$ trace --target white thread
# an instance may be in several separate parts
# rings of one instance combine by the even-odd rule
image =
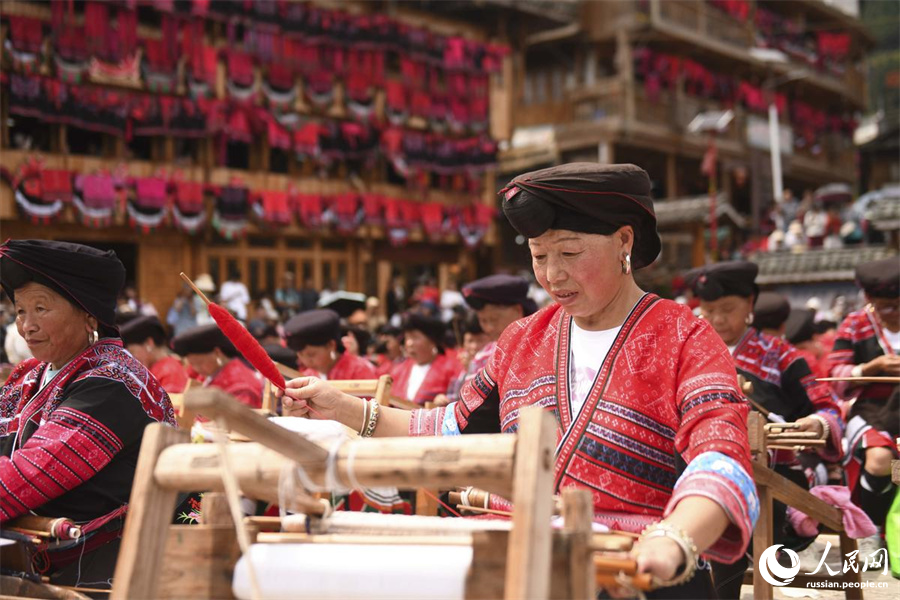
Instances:
[[[461,504],[464,506],[471,506],[469,502],[469,493],[471,489],[471,486],[465,488],[461,493]]]
[[[346,472],[347,479],[350,484],[352,489],[356,491],[363,491],[364,487],[360,484],[356,478],[355,473],[353,468],[353,464],[359,443],[352,443],[348,452]]]

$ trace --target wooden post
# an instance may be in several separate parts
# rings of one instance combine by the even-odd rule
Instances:
[[[439,505],[435,498],[440,493],[439,490],[420,488],[416,492],[416,507],[415,514],[422,516],[437,516]]]
[[[521,411],[516,449],[513,527],[508,548],[507,571],[505,575],[505,600],[546,599],[549,595],[552,533],[548,525],[553,513],[553,481],[555,432],[556,426],[550,414],[537,406]]]
[[[670,152],[666,154],[666,198],[671,199],[679,197],[678,196],[677,156],[673,153]]]
[[[202,524],[207,525],[233,525],[227,500],[226,495],[220,492],[205,492],[202,497],[200,519]]]
[[[138,461],[122,541],[115,572],[111,598],[115,600],[149,599],[156,598],[168,529],[158,524],[170,522],[175,507],[176,491],[157,486],[154,473],[157,458],[166,447],[189,440],[189,433],[156,422],[145,429]]]
[[[633,61],[629,37],[625,30],[620,30],[616,36],[617,45],[615,59],[624,87],[624,106],[623,115],[626,127],[630,127],[630,124],[634,122],[635,116],[635,83],[633,69]],[[653,2],[652,7],[657,7],[656,2]]]
[[[773,523],[773,502],[770,488],[764,484],[757,484],[759,503],[759,517],[753,535],[753,561],[757,562],[765,550],[774,544]],[[753,599],[758,600],[773,600],[773,588],[761,577],[754,563],[753,590]]]
[[[592,537],[593,503],[592,494],[588,490],[569,487],[562,490],[562,495],[564,522],[564,529],[569,535],[569,572],[570,588],[568,597],[585,600],[596,598],[596,579],[594,575],[591,545]]]

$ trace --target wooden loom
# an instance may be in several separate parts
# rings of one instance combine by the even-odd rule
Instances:
[[[334,466],[339,478],[347,480],[348,457],[353,457],[353,477],[362,486],[430,487],[446,488],[469,483],[515,500],[511,531],[474,532],[471,536],[474,558],[466,585],[466,598],[591,598],[597,582],[611,584],[618,573],[634,573],[634,562],[625,558],[610,561],[591,556],[595,548],[627,550],[632,540],[615,535],[593,536],[591,532],[591,500],[585,490],[568,490],[564,499],[567,529],[553,531],[549,525],[553,507],[551,491],[554,462],[555,424],[551,416],[538,408],[522,411],[518,435],[475,435],[446,438],[395,438],[348,441],[337,452]],[[237,558],[234,524],[223,522],[211,505],[222,500],[212,493],[204,497],[204,525],[169,527],[177,491],[214,491],[223,489],[218,450],[213,444],[186,444],[187,433],[156,423],[146,430],[138,464],[112,594],[112,598],[231,597],[231,572]],[[323,484],[330,451],[270,422],[219,390],[205,389],[185,395],[185,408],[209,418],[224,418],[229,428],[257,441],[226,446],[236,480],[245,496],[277,502],[279,477],[284,464],[296,461],[317,485]],[[648,576],[636,576],[636,585],[647,585]],[[342,537],[330,534],[329,543]]]
[[[827,532],[838,533],[840,540],[840,550],[843,555],[858,549],[856,540],[847,536],[843,524],[841,511],[813,495],[809,492],[776,472],[768,466],[768,451],[772,442],[779,447],[783,447],[787,438],[774,437],[767,428],[765,416],[752,410],[748,416],[748,431],[750,448],[752,457],[753,477],[757,487],[760,504],[759,518],[753,533],[753,555],[757,561],[764,551],[774,544],[773,519],[773,499],[802,511],[823,525]],[[839,575],[818,574],[812,575],[798,574],[788,587],[805,587],[808,582],[829,582],[838,581],[852,583],[857,587],[845,588],[845,597],[849,600],[861,600],[863,596],[860,586],[861,576],[852,569]],[[773,596],[773,587],[760,577],[754,569],[746,574],[744,583],[753,585],[753,597],[757,600],[771,600]],[[797,446],[808,445],[810,441],[800,438],[791,440]]]

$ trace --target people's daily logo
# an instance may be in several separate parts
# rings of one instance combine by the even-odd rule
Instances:
[[[769,547],[763,552],[759,558],[758,565],[758,571],[765,581],[774,586],[785,586],[791,583],[800,570],[800,562],[798,554],[792,550],[785,548],[782,550],[790,559],[791,563],[790,567],[786,567],[780,564],[777,559],[777,553],[779,549],[783,547],[780,543]]]

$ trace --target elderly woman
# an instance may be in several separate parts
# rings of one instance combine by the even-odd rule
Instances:
[[[375,367],[366,359],[346,351],[341,340],[342,335],[339,314],[329,309],[318,309],[301,313],[293,317],[285,324],[284,329],[288,347],[295,351],[301,367],[306,369],[304,374],[317,376],[322,379],[337,380],[372,379],[376,377]]]
[[[835,377],[869,377],[900,376],[900,260],[896,256],[859,265],[856,270],[857,283],[864,293],[867,304],[864,308],[847,316],[841,324],[829,358],[832,363],[831,374]],[[891,460],[897,456],[893,441],[900,433],[900,408],[898,404],[898,385],[888,383],[862,383],[846,382],[837,386],[838,392],[854,400],[850,409],[847,426],[848,451],[846,459],[848,482],[858,502],[878,527],[882,529],[896,488],[891,481]]]
[[[134,318],[120,327],[120,335],[127,350],[153,374],[166,391],[170,393],[182,393],[188,385],[188,376],[180,360],[172,356],[166,346],[166,336],[162,325],[157,317],[145,316]]]
[[[755,281],[759,266],[751,262],[733,261],[710,265],[694,271],[689,278],[694,293],[700,300],[700,311],[732,353],[737,372],[754,385],[750,403],[774,422],[798,422],[801,431],[814,432],[827,444],[798,457],[792,450],[776,450],[771,461],[773,468],[785,477],[806,488],[813,484],[827,484],[827,473],[821,461],[833,462],[841,458],[843,425],[835,399],[828,385],[816,381],[808,364],[795,348],[781,338],[754,328],[754,306],[759,294]],[[746,558],[732,565],[714,565],[716,584],[721,598],[738,598],[746,565]],[[812,540],[798,540],[785,519],[785,505],[776,502],[773,526],[777,542],[800,549]]]
[[[147,369],[125,350],[114,323],[117,296],[125,280],[125,269],[112,251],[103,252],[83,245],[37,240],[20,240],[0,244],[0,284],[15,304],[17,329],[25,339],[34,357],[17,366],[0,393],[0,524],[29,512],[48,517],[67,517],[84,524],[85,535],[76,542],[59,543],[48,548],[51,582],[74,585],[82,581],[97,587],[112,577],[144,427],[156,421],[174,425],[174,411],[165,391]]]
[[[503,209],[511,224],[528,239],[536,279],[556,302],[507,327],[489,364],[462,389],[460,401],[441,408],[411,412],[387,408],[367,411],[363,401],[344,395],[316,380],[302,377],[289,383],[285,403],[287,413],[333,419],[378,436],[425,435],[516,431],[519,411],[530,404],[543,407],[558,419],[555,487],[580,486],[593,493],[595,519],[615,529],[643,532],[634,552],[640,568],[666,587],[647,596],[700,598],[714,595],[708,564],[700,555],[733,562],[744,555],[759,509],[750,470],[746,423],[748,405],[740,393],[730,354],[707,322],[695,318],[687,308],[640,290],[631,271],[651,264],[661,251],[647,173],[636,166],[575,163],[520,175],[504,190]]]
[[[244,362],[232,344],[215,323],[191,328],[171,340],[174,351],[185,358],[190,366],[202,377],[204,387],[217,387],[233,395],[236,399],[252,408],[260,408],[262,404],[263,380],[262,376]]]
[[[397,396],[420,405],[434,401],[437,396],[446,392],[451,383],[463,368],[456,359],[445,353],[444,344],[445,325],[438,319],[414,312],[405,314],[401,327],[404,333],[404,344],[407,358],[390,371],[394,381],[393,391]]]

